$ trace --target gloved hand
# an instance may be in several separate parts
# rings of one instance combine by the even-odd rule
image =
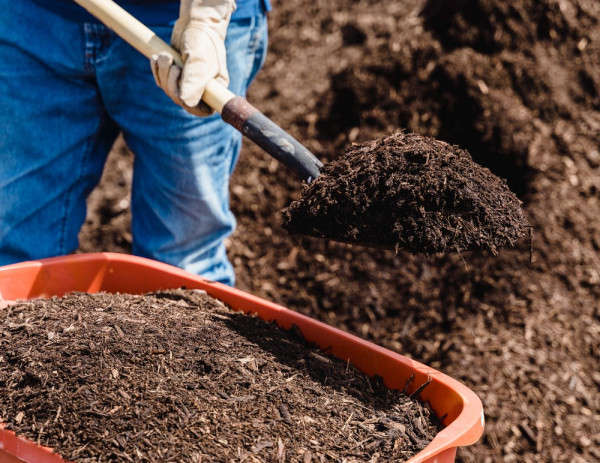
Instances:
[[[171,38],[171,45],[180,52],[184,63],[183,70],[174,64],[173,57],[165,52],[151,56],[151,69],[157,85],[175,102],[191,113],[200,116],[209,116],[215,111],[200,101],[208,84],[213,78],[226,87],[230,83],[226,63],[226,52],[224,42],[231,15],[236,7],[235,0],[181,0],[179,17],[175,24]]]

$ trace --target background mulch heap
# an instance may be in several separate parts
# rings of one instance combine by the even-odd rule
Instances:
[[[411,133],[398,133],[381,139],[352,145],[344,154],[325,165],[320,176],[304,189],[302,197],[283,211],[283,228],[293,234],[302,234],[344,242],[379,246],[416,253],[432,254],[440,252],[488,249],[495,254],[498,248],[508,244],[512,245],[523,235],[528,224],[521,210],[521,203],[502,180],[474,162],[466,151],[441,141]]]
[[[250,461],[340,461],[344,459],[403,461],[426,446],[440,428],[428,408],[402,393],[385,388],[378,379],[370,379],[343,361],[319,352],[296,333],[280,329],[260,319],[232,311],[200,290],[174,290],[143,295],[74,293],[61,298],[23,302],[7,308],[0,326],[0,419],[14,432],[55,450],[65,458],[80,462],[121,461],[187,462],[208,460],[221,462]]]
[[[432,258],[350,246],[317,239],[297,240],[280,227],[280,211],[301,196],[301,184],[290,172],[252,144],[245,145],[231,184],[231,204],[239,224],[227,250],[236,270],[238,287],[407,355],[460,380],[480,396],[486,415],[485,434],[476,445],[458,449],[458,462],[600,462],[600,375],[598,371],[600,318],[600,3],[595,0],[405,0],[396,3],[384,0],[273,0],[274,10],[269,16],[270,47],[266,65],[250,89],[249,100],[326,162],[351,144],[381,138],[402,128],[468,149],[474,160],[505,180],[519,198],[536,237],[533,261],[530,265],[526,238],[494,255],[483,252],[448,253]],[[79,250],[131,252],[129,197],[133,158],[120,140],[111,155],[103,182],[93,195]]]

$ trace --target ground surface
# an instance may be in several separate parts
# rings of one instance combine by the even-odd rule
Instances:
[[[306,343],[299,333],[282,330],[260,319],[232,311],[202,291],[174,290],[143,295],[74,293],[63,297],[26,302],[10,307],[0,326],[0,397],[4,406],[1,417],[11,431],[54,449],[70,462],[213,462],[368,461],[376,454],[381,461],[404,461],[425,447],[437,432],[437,421],[427,408],[405,394],[385,388],[380,380],[371,379],[342,361],[321,352]]]
[[[351,1],[300,0],[275,2],[270,24],[270,56],[248,98],[327,162],[353,143],[381,137],[403,128],[450,142],[468,150],[474,159],[505,179],[522,201],[535,235],[535,255],[530,266],[527,241],[500,251],[498,257],[475,253],[451,254],[429,258],[364,249],[339,244],[290,238],[282,229],[278,211],[300,196],[301,184],[256,147],[246,145],[231,186],[233,208],[240,224],[229,245],[240,288],[352,332],[439,369],[465,383],[483,399],[487,420],[485,435],[476,445],[458,451],[461,462],[591,462],[600,460],[600,169],[600,4],[595,0],[571,0]],[[131,239],[128,227],[128,191],[131,157],[119,146],[114,151],[101,188],[94,195],[80,250],[129,251]]]

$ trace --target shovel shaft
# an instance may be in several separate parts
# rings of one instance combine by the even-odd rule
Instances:
[[[237,96],[215,80],[211,80],[205,91],[201,100],[222,115],[224,120],[276,159],[297,173],[303,180],[310,182],[319,175],[322,164],[312,153],[290,135],[265,116],[242,97]],[[147,58],[165,51],[172,55],[177,66],[184,67],[180,54],[161,39],[151,30],[111,0],[74,0]]]
[[[311,152],[242,97],[236,96],[225,105],[221,114],[223,119],[264,150],[273,157],[297,173],[301,178],[309,183],[318,176],[323,165]]]

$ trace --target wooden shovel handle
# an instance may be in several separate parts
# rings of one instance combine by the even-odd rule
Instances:
[[[163,51],[172,55],[177,66],[183,67],[183,62],[179,53],[166,43],[151,30],[137,19],[111,0],[74,0],[132,46],[148,58]],[[217,81],[211,80],[204,93],[203,100],[210,107],[220,113],[227,102],[236,96]]]
[[[269,119],[243,98],[236,95],[213,79],[204,91],[202,101],[221,114],[224,121],[230,124],[276,159],[297,173],[303,180],[310,182],[318,176],[323,165],[314,155],[295,139]],[[74,0],[147,58],[165,51],[172,55],[177,66],[184,67],[180,54],[161,39],[151,30],[111,0]]]

